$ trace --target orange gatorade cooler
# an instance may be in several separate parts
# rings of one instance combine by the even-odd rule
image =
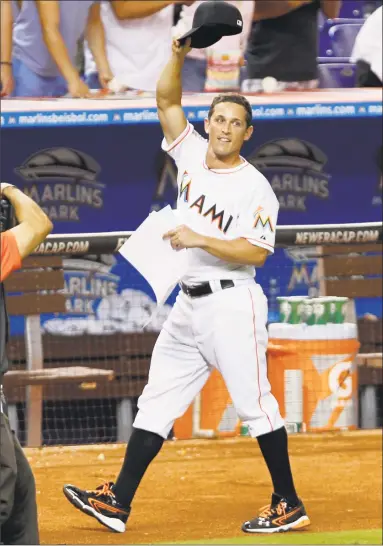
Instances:
[[[292,424],[288,422],[294,420],[297,426],[297,430],[322,431],[357,428],[357,373],[355,359],[360,345],[357,336],[357,325],[352,323],[317,325],[275,323],[269,326],[268,368],[268,375],[273,394],[277,398],[282,415],[286,419],[287,428]]]
[[[240,433],[240,423],[224,381],[220,373],[215,368],[201,392],[195,399],[192,404],[183,416],[175,421],[174,428],[174,436],[178,439],[201,438],[226,437],[234,436]]]

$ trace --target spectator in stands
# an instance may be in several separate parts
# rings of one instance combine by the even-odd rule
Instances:
[[[113,90],[136,89],[155,92],[156,83],[166,63],[171,51],[171,34],[174,12],[174,4],[180,3],[174,0],[131,0],[127,1],[112,0],[101,3],[101,16],[105,30],[107,55],[112,71],[116,78],[116,86]],[[100,88],[99,74],[91,53],[88,47],[85,47],[85,72],[87,85],[94,90]],[[188,0],[186,4],[192,4],[194,0]]]
[[[383,78],[382,71],[382,24],[383,8],[379,7],[365,21],[357,36],[351,56],[351,60],[356,63],[356,87],[382,87]]]
[[[240,10],[243,20],[243,30],[241,34],[233,36],[226,36],[212,46],[205,49],[192,49],[185,59],[183,71],[183,90],[191,92],[206,92],[239,91],[240,85],[241,69],[244,63],[244,57],[254,12],[254,0],[228,0]],[[184,6],[177,24],[173,30],[173,38],[179,38],[191,28],[195,11],[204,0],[199,0],[189,7]]]
[[[318,14],[320,9],[329,18],[336,18],[339,14],[342,0],[256,0],[255,5],[254,20],[247,50],[247,74],[242,86],[243,92],[258,92],[263,90],[262,82],[263,78],[275,78],[275,91],[280,91],[286,89],[310,89],[318,87],[318,67],[317,63],[318,47]]]
[[[0,540],[2,544],[19,544],[32,545],[39,544],[39,539],[35,483],[33,473],[17,439],[11,430],[6,410],[6,404],[2,389],[4,375],[9,367],[5,350],[8,334],[8,323],[3,282],[13,271],[21,267],[21,260],[30,254],[35,247],[42,242],[52,229],[52,223],[36,203],[22,192],[10,184],[0,183],[0,198],[6,197],[13,207],[19,224],[15,227],[0,233],[1,260],[0,265],[0,436],[1,440],[0,461]],[[3,225],[3,209],[0,209],[0,220]]]
[[[70,93],[71,97],[87,97],[90,93],[88,87],[81,78],[75,66],[78,39],[85,34],[97,65],[101,83],[104,87],[113,77],[107,59],[105,51],[104,31],[100,16],[100,3],[94,0],[84,0],[73,2],[62,0],[24,0],[20,2],[13,0],[1,0],[1,51],[2,83],[3,93],[10,94],[13,90],[13,95],[21,97],[60,96]]]

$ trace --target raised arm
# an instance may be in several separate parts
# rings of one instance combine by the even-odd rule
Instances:
[[[51,231],[53,227],[52,223],[44,212],[35,202],[16,187],[5,184],[1,184],[0,189],[0,195],[4,195],[10,202],[14,209],[16,217],[20,224],[10,230],[14,236],[16,240],[21,259],[29,255],[46,237]]]
[[[181,47],[178,41],[174,39],[172,47],[172,54],[168,63],[165,67],[157,83],[156,96],[159,120],[166,140],[169,145],[172,144],[185,129],[187,124],[186,118],[182,108],[182,70],[185,57],[190,50],[189,41],[185,46]]]
[[[95,3],[90,7],[86,30],[86,38],[97,67],[99,80],[103,88],[107,88],[108,84],[113,78],[113,74],[108,61],[106,52],[105,35],[104,27],[101,18],[101,6],[99,3]]]

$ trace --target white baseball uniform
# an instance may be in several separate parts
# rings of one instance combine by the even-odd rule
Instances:
[[[167,437],[176,418],[182,416],[206,382],[214,366],[221,372],[239,417],[249,428],[250,434],[255,437],[282,427],[284,423],[279,412],[277,401],[271,393],[267,373],[266,351],[268,339],[266,326],[267,318],[267,300],[261,288],[255,281],[255,267],[224,262],[201,249],[188,249],[189,267],[187,274],[182,280],[188,287],[208,282],[213,293],[200,297],[191,298],[181,290],[174,306],[162,329],[153,352],[148,383],[138,401],[139,410],[133,426]],[[163,140],[162,147],[176,162],[178,169],[178,208],[183,222],[196,232],[212,237],[230,240],[243,237],[253,244],[273,252],[275,240],[275,230],[279,206],[278,201],[266,178],[242,157],[242,164],[234,168],[215,170],[208,168],[205,161],[208,142],[195,131],[189,122],[183,133],[169,146]],[[220,280],[233,280],[234,287],[223,289]]]

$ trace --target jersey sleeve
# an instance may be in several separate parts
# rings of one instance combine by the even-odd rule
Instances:
[[[244,212],[239,219],[239,227],[238,236],[245,238],[252,244],[268,250],[270,253],[274,253],[276,229],[279,207],[278,201],[268,182],[263,191],[249,200],[249,204]]]
[[[205,156],[207,147],[207,142],[195,129],[193,125],[188,122],[184,130],[174,142],[169,145],[164,137],[161,147],[166,152],[172,157],[178,166],[188,161],[196,162],[200,159],[203,160]]]
[[[0,273],[0,282],[2,282],[9,276],[11,272],[21,267],[21,259],[16,239],[15,238],[11,231],[7,231],[0,234],[0,248],[1,252]]]

